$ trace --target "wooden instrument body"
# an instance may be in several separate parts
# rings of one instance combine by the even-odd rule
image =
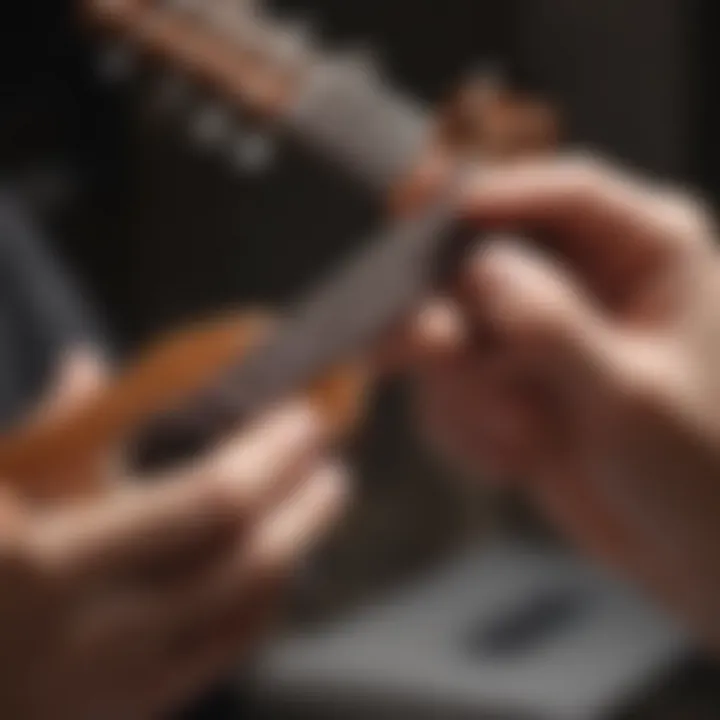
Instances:
[[[22,495],[39,502],[75,499],[107,490],[106,462],[131,442],[135,432],[156,415],[166,413],[202,391],[272,333],[272,315],[259,312],[241,312],[234,316],[217,319],[182,330],[155,344],[141,359],[69,414],[21,427],[0,439],[0,477],[4,483],[14,486]],[[460,91],[438,119],[433,139],[409,176],[402,178],[385,198],[391,216],[411,214],[434,198],[461,157],[500,162],[521,155],[544,152],[553,147],[558,133],[555,118],[546,106],[533,98],[514,95],[503,86],[475,80]],[[149,0],[123,0],[89,4],[92,17],[131,33],[151,51],[175,62],[191,75],[200,78],[231,99],[238,95],[257,115],[273,117],[290,101],[300,68],[281,68],[265,63],[255,50],[240,51],[207,32],[194,32],[160,10],[153,12]],[[360,417],[373,369],[360,358],[358,362],[326,374],[309,388],[301,389],[322,412],[329,429],[339,434],[347,432]]]
[[[68,413],[20,427],[0,439],[0,474],[3,484],[14,486],[24,496],[36,501],[71,500],[107,490],[108,461],[123,452],[135,432],[157,414],[165,413],[202,391],[216,378],[242,360],[243,356],[267,338],[272,324],[272,315],[249,311],[231,317],[212,320],[170,335],[156,344],[108,385]],[[345,432],[357,420],[364,395],[365,379],[360,366],[340,369],[323,377],[312,387],[304,390],[326,419],[328,428],[337,433]]]

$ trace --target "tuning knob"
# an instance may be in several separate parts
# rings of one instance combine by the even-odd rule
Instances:
[[[234,120],[229,111],[220,104],[206,103],[201,105],[192,113],[189,124],[189,134],[195,145],[205,150],[214,150],[221,149],[233,135],[234,129]]]
[[[257,175],[269,171],[275,161],[277,153],[276,140],[267,134],[256,131],[237,132],[230,146],[230,158],[232,166],[244,174]]]

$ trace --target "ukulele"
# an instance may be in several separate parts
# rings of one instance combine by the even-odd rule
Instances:
[[[281,318],[257,311],[199,323],[163,338],[70,415],[21,426],[0,438],[0,476],[33,501],[71,500],[107,490],[100,469],[109,457],[122,456],[144,466],[180,461],[199,452],[274,403],[299,393],[308,395],[340,439],[359,421],[373,377],[371,351],[377,341],[416,307],[439,280],[456,265],[460,253],[477,239],[456,221],[457,188],[467,167],[553,149],[558,127],[548,107],[533,98],[514,95],[487,78],[467,83],[438,118],[391,88],[368,68],[342,56],[325,54],[259,12],[255,4],[238,0],[88,0],[83,6],[83,18],[94,31],[130,44],[150,67],[167,66],[222,101],[230,112],[242,113],[305,148],[376,195],[387,208],[390,221],[385,229],[359,244],[361,251]],[[58,476],[57,468],[73,469]]]

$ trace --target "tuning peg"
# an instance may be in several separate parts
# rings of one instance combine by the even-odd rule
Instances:
[[[230,147],[230,159],[233,166],[243,173],[256,175],[268,171],[275,161],[277,150],[275,139],[266,134],[255,131],[237,133]]]
[[[230,112],[220,104],[207,103],[202,105],[193,112],[189,124],[189,132],[191,140],[198,146],[206,150],[215,150],[223,147],[234,132],[234,122]]]

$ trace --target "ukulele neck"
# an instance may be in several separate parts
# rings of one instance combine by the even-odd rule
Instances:
[[[239,114],[252,116],[270,131],[286,135],[289,140],[326,159],[333,167],[384,200],[412,174],[432,141],[434,123],[430,111],[393,89],[372,67],[344,53],[330,54],[315,49],[310,42],[304,42],[262,13],[234,0],[88,0],[88,13],[92,22],[142,55],[177,72]]]
[[[387,195],[412,174],[431,142],[431,116],[422,107],[385,86],[372,74],[350,64],[327,62],[312,69],[293,106],[283,119],[283,123],[292,137],[328,159],[365,187],[383,196]]]

